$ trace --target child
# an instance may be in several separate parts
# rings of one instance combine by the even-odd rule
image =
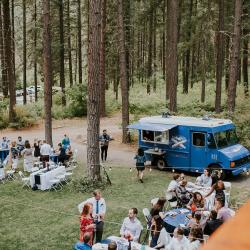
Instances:
[[[146,156],[145,158],[144,152],[142,148],[138,148],[138,152],[136,156],[133,158],[136,159],[136,166],[138,173],[137,171],[137,176],[138,176],[141,183],[143,183],[143,172],[145,169],[145,165],[144,165],[146,161]]]

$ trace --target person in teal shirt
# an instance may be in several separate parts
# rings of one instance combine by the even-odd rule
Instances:
[[[70,142],[69,138],[65,133],[63,140],[62,141],[62,145],[65,150],[67,149],[70,144]]]

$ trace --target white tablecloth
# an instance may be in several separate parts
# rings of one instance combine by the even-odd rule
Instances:
[[[117,250],[126,250],[128,247],[128,241],[120,237],[114,236],[109,236],[108,239],[117,243]],[[106,250],[108,249],[108,245],[106,244],[97,243],[92,246],[92,250]],[[142,246],[141,244],[137,243],[132,241],[131,244],[131,249],[138,250],[140,250]],[[148,247],[150,246],[145,246],[145,250],[153,250],[153,248]]]
[[[49,189],[51,186],[50,180],[54,179],[56,176],[61,175],[66,173],[65,166],[60,166],[50,171],[46,172],[45,173],[46,169],[42,169],[38,171],[34,172],[31,174],[30,175],[30,181],[31,187],[33,187],[35,183],[35,175],[40,175],[40,185],[36,185],[38,186],[38,189],[45,190]]]

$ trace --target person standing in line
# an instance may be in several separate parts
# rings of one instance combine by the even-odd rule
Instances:
[[[70,141],[69,137],[65,134],[63,139],[61,143],[64,149],[66,150],[68,147],[69,145],[70,147]]]
[[[35,158],[40,157],[40,142],[42,141],[35,139],[34,142],[34,156]]]
[[[49,162],[49,158],[51,153],[52,153],[52,149],[50,145],[48,144],[47,144],[46,140],[43,140],[43,143],[40,149],[41,158],[39,159],[43,162]]]
[[[107,134],[107,130],[105,129],[104,128],[103,133],[99,138],[100,143],[101,147],[101,159],[102,161],[106,161],[107,159],[107,155],[109,143],[112,139],[113,140],[110,135]]]
[[[103,199],[101,193],[99,190],[95,190],[93,193],[93,197],[79,204],[78,208],[81,213],[83,206],[87,203],[92,204],[93,207],[92,214],[94,221],[95,225],[96,223],[95,241],[96,243],[101,241],[102,239],[103,230],[104,226],[104,219],[106,212],[106,204],[104,198]]]
[[[138,150],[137,155],[133,158],[137,161],[136,162],[137,175],[141,183],[143,183],[143,171],[145,170],[145,166],[146,158],[144,152],[142,148],[138,148]]]

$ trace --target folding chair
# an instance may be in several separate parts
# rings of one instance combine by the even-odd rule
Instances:
[[[62,187],[60,183],[60,179],[55,178],[53,179],[52,179],[49,181],[51,185],[49,189],[49,191],[53,190],[57,191],[58,186],[59,187],[61,191]]]
[[[26,187],[31,188],[30,183],[30,178],[29,177],[25,177],[22,171],[19,171],[18,173],[20,177],[22,182],[23,182],[23,184],[22,188]]]
[[[145,237],[142,243],[144,245],[147,239],[148,238],[150,242],[150,236],[151,220],[151,216],[149,211],[148,208],[143,208],[143,210],[142,211],[147,224],[146,229],[147,230],[146,233]]]
[[[226,203],[228,204],[228,208],[230,203],[231,188],[231,182],[224,182],[225,189],[224,193],[225,191],[225,195]]]

